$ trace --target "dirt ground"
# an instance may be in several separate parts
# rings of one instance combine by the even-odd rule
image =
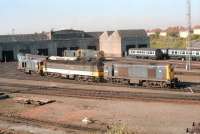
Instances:
[[[56,130],[55,128],[55,130],[44,128],[39,127],[35,126],[32,126],[24,124],[24,125],[16,123],[12,123],[4,121],[0,121],[0,134],[65,134],[67,133],[61,130]],[[74,131],[71,131],[72,134],[77,134],[72,132]]]
[[[139,133],[144,134],[181,134],[185,133],[186,129],[191,126],[192,122],[196,122],[200,121],[200,108],[198,104],[181,104],[171,103],[153,102],[131,101],[122,101],[100,100],[81,99],[60,97],[48,96],[42,96],[38,95],[39,98],[52,99],[56,100],[56,103],[49,104],[42,106],[31,106],[19,104],[14,102],[14,97],[31,97],[32,95],[13,94],[13,98],[5,100],[0,100],[1,113],[9,113],[16,114],[22,117],[25,117],[30,119],[34,119],[47,121],[73,125],[76,126],[86,126],[82,123],[82,119],[86,117],[94,121],[94,123],[89,125],[90,127],[94,127],[98,128],[105,127],[105,125],[110,125],[118,123],[124,124],[131,131],[136,131]],[[50,131],[44,130],[39,129],[38,133],[45,131],[45,133],[51,133]],[[11,127],[13,128],[17,126]]]

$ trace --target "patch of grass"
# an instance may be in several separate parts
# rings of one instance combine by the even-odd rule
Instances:
[[[186,48],[186,39],[179,38],[177,37],[172,37],[168,36],[166,37],[150,37],[150,44],[151,48]]]
[[[111,127],[111,128],[107,130],[108,131],[104,134],[139,134],[136,132],[129,132],[127,127],[124,125],[120,124],[116,124],[112,126]]]

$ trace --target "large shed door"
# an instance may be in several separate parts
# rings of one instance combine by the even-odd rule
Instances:
[[[126,48],[126,52],[125,52],[128,56],[129,54],[129,49],[134,48],[136,48],[136,45],[127,45]]]
[[[63,47],[65,48],[57,48],[57,56],[64,56],[64,51],[68,48]]]
[[[3,62],[6,61],[13,61],[14,59],[14,52],[12,51],[2,51],[2,56]]]
[[[47,48],[45,49],[38,49],[38,55],[41,55],[48,56],[48,49]]]

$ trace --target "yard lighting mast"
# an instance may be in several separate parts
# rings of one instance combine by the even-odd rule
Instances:
[[[186,64],[186,70],[189,71],[191,70],[191,50],[190,46],[191,42],[191,0],[187,0],[187,18],[188,22],[187,26],[188,32],[188,36],[186,40],[187,53],[186,56],[187,56],[186,59],[187,59]]]

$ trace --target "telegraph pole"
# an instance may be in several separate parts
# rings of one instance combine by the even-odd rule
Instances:
[[[187,53],[186,56],[187,56],[186,59],[187,59],[186,64],[186,70],[189,71],[191,70],[191,50],[190,46],[191,42],[191,0],[187,0],[187,18],[188,22],[187,26],[188,32],[188,36],[186,40]]]

